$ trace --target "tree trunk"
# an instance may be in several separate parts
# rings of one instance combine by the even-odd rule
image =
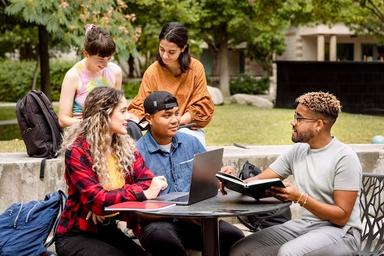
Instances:
[[[218,58],[218,49],[213,47],[214,46],[208,45],[209,49],[208,47],[209,52],[211,52],[213,56],[212,63],[211,76],[219,76],[220,73],[219,68],[219,64],[220,62]]]
[[[49,58],[48,47],[49,35],[44,26],[39,26],[38,28],[39,42],[40,69],[41,81],[41,91],[44,92],[49,99],[51,99],[51,94],[50,77],[49,70],[50,72],[49,63]]]
[[[230,96],[229,83],[229,78],[228,57],[228,43],[227,36],[225,32],[223,32],[223,36],[221,41],[219,44],[218,58],[219,62],[219,73],[220,77],[219,82],[219,87],[224,97],[228,97]]]
[[[39,61],[39,56],[37,56],[36,59],[36,63],[35,68],[33,74],[32,90],[35,90],[36,89],[36,85],[38,76],[38,73],[40,69],[39,70],[39,65],[40,59]]]
[[[129,69],[129,73],[128,77],[130,78],[134,78],[135,67],[134,66],[134,58],[132,54],[130,54],[128,60]]]

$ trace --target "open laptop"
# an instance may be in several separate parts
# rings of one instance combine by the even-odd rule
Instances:
[[[166,194],[160,196],[152,200],[175,203],[179,205],[189,205],[203,200],[215,196],[218,192],[218,180],[215,175],[216,173],[220,171],[222,164],[223,152],[223,148],[219,148],[221,149],[217,149],[197,154],[193,157],[191,183],[189,192],[173,192]]]

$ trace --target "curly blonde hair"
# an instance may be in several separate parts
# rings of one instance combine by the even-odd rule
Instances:
[[[337,119],[338,115],[341,111],[342,106],[341,106],[340,102],[333,94],[326,92],[318,91],[320,92],[309,92],[300,96],[296,99],[296,103],[302,104],[310,110],[318,113],[334,121]]]
[[[133,170],[132,165],[135,160],[134,151],[135,153],[135,144],[129,135],[121,135],[115,134],[111,137],[109,133],[108,119],[116,107],[124,97],[123,92],[119,90],[109,87],[100,87],[95,89],[90,92],[85,101],[82,121],[77,125],[71,127],[65,132],[62,147],[62,152],[70,148],[73,143],[79,136],[83,136],[90,146],[90,150],[93,161],[93,171],[97,173],[100,182],[104,189],[108,189],[110,182],[110,178],[107,164],[106,153],[109,149],[115,158],[121,176],[124,177],[128,175],[132,175]]]

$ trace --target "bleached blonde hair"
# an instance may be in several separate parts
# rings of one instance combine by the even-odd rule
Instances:
[[[296,99],[296,103],[300,103],[312,111],[318,113],[322,115],[328,119],[333,123],[335,122],[340,112],[342,107],[339,100],[333,94],[326,92],[318,91],[320,92],[309,92],[300,96]]]
[[[116,134],[110,135],[109,130],[108,120],[111,115],[124,96],[122,91],[109,87],[100,87],[95,89],[90,92],[85,101],[83,112],[83,119],[78,125],[74,125],[65,131],[61,152],[71,148],[71,146],[78,137],[83,137],[90,144],[90,152],[93,159],[93,171],[97,173],[100,182],[104,189],[108,189],[110,178],[107,164],[106,153],[110,150],[116,161],[121,176],[133,175],[133,170],[132,165],[135,160],[134,151],[135,153],[135,144],[129,135],[120,135]]]

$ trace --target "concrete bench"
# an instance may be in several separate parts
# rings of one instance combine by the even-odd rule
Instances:
[[[41,199],[47,194],[58,189],[66,190],[66,186],[64,178],[64,163],[62,158],[53,159],[47,160],[45,168],[45,175],[44,179],[40,180],[39,175],[41,159],[28,157],[23,151],[22,153],[0,153],[0,213],[13,203]],[[224,165],[233,165],[239,168],[248,160],[263,169],[269,166],[279,155],[290,147],[289,145],[273,146],[258,146],[252,145],[245,148],[241,148],[233,146],[225,146],[223,161]],[[363,168],[364,172],[384,173],[384,145],[370,144],[355,144],[350,146],[357,152]],[[217,146],[212,146],[207,149],[219,148]]]

